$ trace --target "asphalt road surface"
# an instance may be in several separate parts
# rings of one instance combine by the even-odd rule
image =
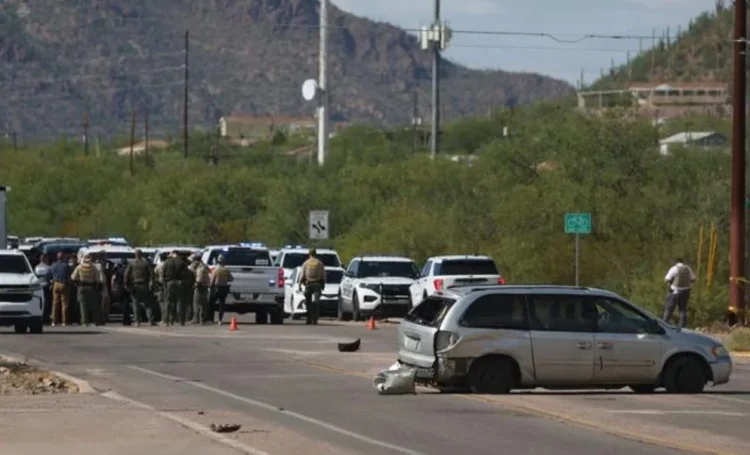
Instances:
[[[282,327],[241,323],[238,331],[230,332],[227,327],[126,328],[116,325],[86,329],[79,327],[47,329],[44,335],[18,335],[0,330],[0,353],[25,357],[90,382],[98,391],[116,394],[149,405],[161,411],[206,424],[213,418],[244,424],[245,434],[235,436],[268,454],[300,453],[289,450],[294,439],[310,449],[309,454],[467,454],[471,453],[570,454],[593,453],[655,455],[695,453],[750,454],[746,423],[750,414],[750,365],[737,365],[732,382],[700,396],[638,395],[624,392],[604,393],[546,392],[520,393],[499,397],[441,394],[422,391],[414,396],[378,396],[372,385],[372,376],[395,361],[396,325],[384,324],[370,332],[361,324],[322,321],[318,327],[287,321]],[[336,343],[362,338],[362,349],[355,353],[337,353]]]

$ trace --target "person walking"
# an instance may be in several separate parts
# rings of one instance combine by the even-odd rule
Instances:
[[[132,299],[132,312],[137,326],[141,326],[141,311],[145,312],[149,324],[153,326],[155,323],[153,309],[150,305],[151,301],[149,283],[150,285],[152,271],[150,265],[144,258],[140,249],[136,249],[134,262],[128,265],[125,271],[125,286]]]
[[[234,279],[230,271],[225,265],[225,260],[222,254],[217,257],[217,265],[211,273],[210,275],[211,297],[210,307],[212,310],[214,306],[218,301],[218,308],[219,314],[217,324],[222,325],[224,316],[226,299],[230,290],[230,284]]]
[[[319,316],[319,303],[322,291],[325,285],[325,267],[321,261],[317,258],[317,253],[315,249],[309,249],[309,258],[302,264],[301,269],[302,276],[301,282],[305,287],[306,317],[306,325],[317,325]]]
[[[51,268],[48,254],[42,254],[40,262],[35,268],[35,274],[38,278],[43,291],[43,323],[48,325],[51,321],[51,311],[52,301],[50,272]]]
[[[165,286],[167,305],[165,317],[163,317],[165,324],[170,326],[174,324],[177,319],[177,306],[180,305],[182,290],[182,282],[184,275],[183,268],[186,266],[175,249],[165,263],[162,272],[163,279]]]
[[[97,325],[102,325],[101,320],[99,299],[97,295],[100,291],[101,279],[101,275],[91,261],[91,255],[87,253],[83,258],[83,262],[76,267],[71,276],[72,281],[76,283],[77,287],[77,296],[80,307],[81,324],[89,326],[92,320]]]
[[[687,309],[690,296],[691,288],[696,279],[694,272],[682,259],[678,258],[675,264],[670,268],[665,277],[665,281],[669,286],[669,291],[666,299],[663,320],[668,323],[671,318],[676,307],[679,313],[679,325],[681,328],[686,326],[687,322]]]
[[[51,320],[51,325],[54,327],[61,323],[63,327],[70,323],[69,304],[69,283],[72,270],[63,252],[57,253],[57,261],[50,267],[51,279],[52,297]]]
[[[196,277],[193,295],[193,311],[194,315],[193,322],[196,324],[202,325],[209,321],[208,296],[208,290],[211,282],[210,273],[208,267],[203,263],[198,255],[193,255],[192,260]]]

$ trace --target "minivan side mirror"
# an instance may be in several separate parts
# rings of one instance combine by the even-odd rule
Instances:
[[[664,329],[657,321],[653,320],[649,320],[649,321],[646,325],[645,329],[646,333],[650,334],[661,335],[667,333]]]

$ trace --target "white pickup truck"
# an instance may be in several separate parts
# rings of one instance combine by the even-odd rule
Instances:
[[[268,322],[269,316],[272,324],[283,324],[284,316],[283,306],[284,300],[284,291],[283,270],[272,265],[269,251],[266,247],[254,246],[224,245],[207,247],[201,254],[201,259],[212,270],[217,264],[217,259],[220,255],[224,257],[226,267],[230,270],[234,279],[230,285],[230,293],[226,301],[226,311],[232,311],[241,314],[255,312],[257,324],[264,324]]]
[[[410,287],[410,296],[415,307],[423,300],[439,291],[445,290],[453,287],[478,285],[505,284],[505,278],[500,273],[494,260],[490,256],[469,255],[465,256],[441,256],[429,258],[425,263],[419,277]]]

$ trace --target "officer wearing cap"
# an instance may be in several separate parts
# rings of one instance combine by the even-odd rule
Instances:
[[[233,276],[229,270],[225,265],[225,259],[223,255],[219,255],[217,258],[217,265],[210,275],[211,295],[212,293],[211,301],[209,305],[212,312],[213,310],[214,304],[218,302],[219,309],[218,325],[222,325],[225,308],[225,302],[230,290],[230,284],[233,280]]]
[[[76,267],[72,273],[71,279],[77,286],[77,297],[80,307],[80,311],[81,323],[88,326],[92,320],[97,325],[102,325],[99,302],[97,297],[98,289],[101,284],[101,280],[100,273],[92,263],[90,254],[86,253],[83,258],[83,262]]]
[[[319,303],[322,291],[325,285],[326,274],[324,265],[317,257],[317,253],[315,249],[309,249],[309,257],[302,265],[302,274],[301,283],[305,285],[305,292],[306,315],[307,317],[306,324],[311,325],[317,325],[319,316]]]

